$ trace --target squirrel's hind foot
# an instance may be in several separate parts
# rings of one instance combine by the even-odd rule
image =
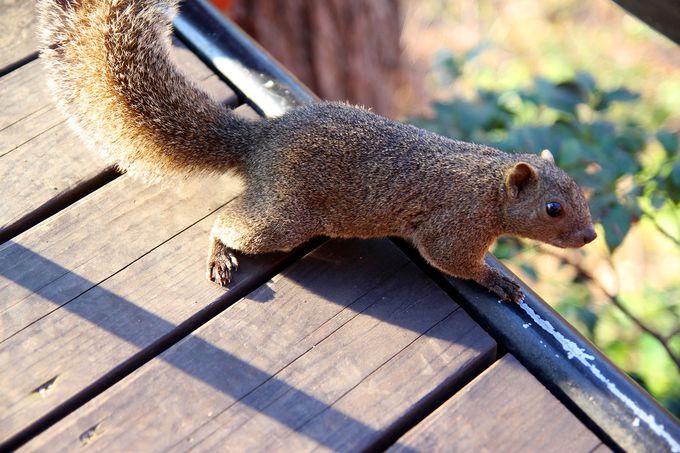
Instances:
[[[238,261],[232,250],[219,240],[215,239],[211,247],[208,258],[206,277],[211,281],[225,287],[231,282],[233,273],[238,269]]]

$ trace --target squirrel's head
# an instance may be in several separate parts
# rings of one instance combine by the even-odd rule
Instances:
[[[572,247],[580,247],[594,240],[597,236],[593,226],[587,202],[582,192],[573,179],[555,165],[552,154],[546,149],[540,157],[529,155],[521,155],[521,161],[515,163],[506,171],[504,181],[505,210],[504,214],[505,226],[508,233],[537,240],[563,248]]]

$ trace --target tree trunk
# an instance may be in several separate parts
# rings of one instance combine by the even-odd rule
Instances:
[[[372,108],[376,112],[386,115],[393,114],[393,95],[400,80],[400,37],[402,22],[398,0],[232,0],[227,2],[221,0],[222,6],[231,17],[287,68],[322,98],[329,100],[345,100]]]

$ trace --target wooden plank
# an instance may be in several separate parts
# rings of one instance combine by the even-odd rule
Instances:
[[[212,194],[211,187],[215,185],[214,181],[186,183],[176,189],[167,184],[148,185],[125,175],[11,241],[0,246],[0,342],[5,340],[127,266],[148,252],[182,231],[237,195],[238,187],[225,179],[219,180],[220,192]],[[201,250],[207,250],[207,235]],[[211,193],[211,197],[204,197],[205,192]]]
[[[65,118],[57,111],[44,78],[44,66],[42,61],[33,61],[0,79],[0,104],[4,107],[0,112],[0,157],[16,149],[21,145],[59,124],[65,123]],[[173,56],[176,63],[190,78],[199,82],[202,88],[212,95],[218,101],[235,107],[237,100],[236,95],[194,54],[177,39],[173,39]]]
[[[35,34],[35,25],[36,21],[35,10],[35,0],[0,0],[0,41],[0,73],[6,72],[9,67],[21,60],[25,60],[28,56],[37,51],[37,42]]]
[[[175,326],[224,297],[224,290],[204,280],[206,237],[213,221],[209,218],[188,229],[113,275],[98,286],[74,297],[60,308],[26,327],[0,345],[0,410],[0,433],[8,437],[23,429],[33,421],[61,404],[160,337],[173,331]],[[227,297],[276,267],[281,261],[281,255],[273,256],[241,257],[241,267]],[[93,286],[87,278],[72,273],[64,284],[56,283],[68,290],[69,285]],[[40,289],[38,295],[58,305],[59,287],[51,290]],[[49,272],[53,266],[61,271],[59,264],[35,254],[34,258]],[[98,239],[77,240],[71,245],[95,243],[88,248],[96,246]],[[105,255],[93,258],[94,266],[108,259]],[[120,232],[119,236],[132,240],[136,233]],[[45,383],[51,383],[56,376],[54,384],[41,393]],[[19,357],[23,358],[14,366],[5,366]],[[357,272],[366,271],[366,266],[357,266]],[[156,225],[163,217],[148,221]],[[64,232],[67,239],[73,232]],[[129,214],[126,219],[135,219]]]
[[[149,185],[125,175],[11,241],[0,245],[0,343],[11,336],[60,306],[121,269],[235,197],[241,190],[239,182],[227,177],[205,178],[204,182],[194,179]],[[234,110],[239,115],[252,118],[253,110],[245,105]],[[126,234],[132,235],[121,248],[120,237]],[[77,274],[76,283],[70,281],[72,274]],[[60,265],[46,267],[51,261]]]
[[[183,440],[175,449],[180,450],[195,445],[198,451],[215,451],[221,445],[238,445],[240,451],[305,451],[320,447],[335,451],[361,451],[382,443],[386,434],[400,429],[420,412],[425,411],[443,394],[447,394],[480,373],[495,357],[495,342],[461,310],[453,311],[441,320],[430,303],[441,305],[449,303],[435,294],[431,287],[414,282],[410,275],[398,274],[398,295],[389,302],[411,297],[414,305],[392,306],[389,317],[378,316],[379,322],[365,317],[376,316],[368,310],[344,326],[298,361],[289,366],[276,376],[296,389],[289,393],[277,388],[276,383],[270,383],[255,391]],[[325,403],[320,408],[316,402],[301,399],[297,393],[302,388]],[[393,320],[402,318],[407,326]]]
[[[15,332],[0,344],[0,431],[3,441],[27,428],[36,420],[58,407],[138,354],[175,332],[177,325],[190,322],[206,312],[229,303],[249,288],[260,283],[285,263],[286,254],[241,258],[241,268],[227,292],[205,280],[205,264],[208,234],[215,215],[199,220],[234,195],[223,181],[203,180],[183,199],[170,191],[148,193],[136,188],[132,179],[125,176],[91,196],[2,247],[0,253],[6,260],[0,266],[3,306],[9,308],[1,325],[13,324]],[[41,273],[48,275],[47,281],[42,280]],[[4,299],[16,294],[16,300]]]
[[[601,445],[601,441],[591,432],[546,389],[511,355],[506,355],[400,439],[390,452],[434,451],[493,451],[516,452],[530,451],[553,452],[588,452]]]
[[[0,102],[3,107],[0,111],[0,157],[19,147],[20,145],[63,122],[64,118],[57,114],[44,80],[42,63],[36,60],[16,70],[0,79]]]
[[[489,363],[495,355],[495,342],[388,241],[332,241],[314,252],[77,411],[25,446],[27,450],[80,448],[84,442],[97,450],[153,451],[222,448],[228,444],[233,451],[296,451],[319,446],[336,450],[358,450],[371,445],[431,399]]]
[[[0,232],[9,234],[3,234],[3,240],[17,229],[27,224],[42,211],[50,209],[52,205],[77,196],[84,186],[101,175],[109,168],[97,153],[85,148],[79,138],[63,125],[52,128],[49,133],[44,133],[29,141],[12,152],[0,158],[0,191],[2,198],[0,210]]]
[[[0,79],[0,105],[9,106],[0,113],[0,191],[2,198],[0,205],[0,241],[6,239],[49,212],[67,204],[97,186],[96,182],[107,170],[108,166],[100,156],[85,147],[80,140],[67,126],[63,115],[56,109],[44,81],[42,63],[37,60]],[[178,64],[218,101],[234,105],[237,99],[234,93],[193,54],[175,39],[174,52]]]

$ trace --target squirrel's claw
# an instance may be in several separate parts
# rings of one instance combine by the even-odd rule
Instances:
[[[524,294],[519,285],[512,280],[504,276],[499,274],[497,279],[496,277],[493,283],[487,288],[499,296],[503,300],[518,303],[524,299]]]
[[[211,281],[225,287],[231,282],[233,273],[238,269],[238,261],[236,257],[229,248],[220,242],[218,242],[215,246],[208,259],[206,276]]]

